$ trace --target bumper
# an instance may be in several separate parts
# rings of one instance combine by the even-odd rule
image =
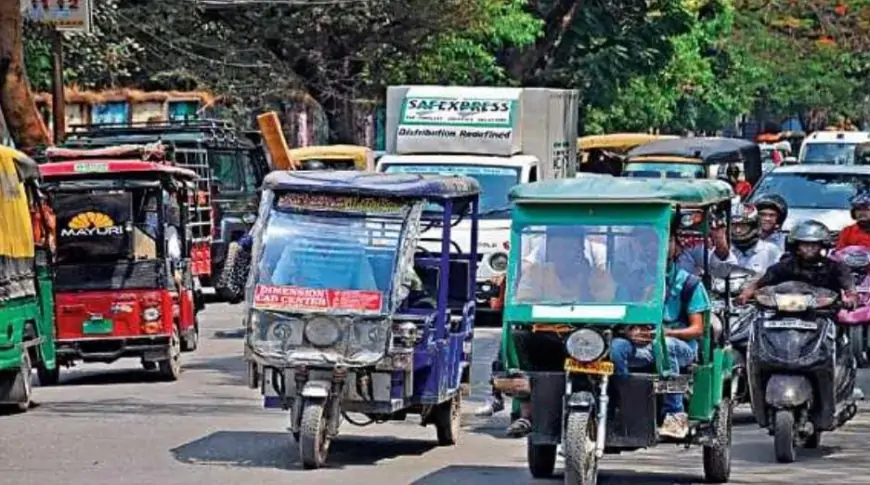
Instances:
[[[493,313],[501,312],[501,308],[493,308],[492,302],[499,297],[500,288],[491,281],[487,280],[485,281],[477,281],[475,291],[476,307],[478,312]]]
[[[56,341],[56,357],[61,362],[68,362],[76,360],[87,362],[96,362],[111,363],[121,358],[130,357],[144,358],[148,360],[159,360],[165,358],[168,354],[171,337],[167,334],[136,337],[116,338],[96,338],[61,340]]]

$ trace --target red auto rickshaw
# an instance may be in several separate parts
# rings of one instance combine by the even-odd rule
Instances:
[[[111,363],[121,358],[139,358],[147,371],[157,369],[167,380],[177,380],[181,371],[181,352],[196,350],[199,337],[198,312],[203,306],[196,288],[194,271],[209,256],[195,250],[190,225],[201,199],[197,195],[197,175],[192,171],[178,167],[162,158],[159,149],[143,147],[141,160],[108,158],[105,151],[50,149],[47,154],[49,161],[40,168],[56,218],[55,317],[58,365],[72,366],[75,361]]]

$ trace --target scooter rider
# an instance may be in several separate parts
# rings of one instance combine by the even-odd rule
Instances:
[[[856,222],[843,229],[838,238],[836,245],[836,249],[841,249],[848,246],[856,245],[870,248],[870,193],[866,192],[861,192],[851,199],[851,216]]]
[[[786,201],[780,196],[776,194],[763,194],[753,202],[759,214],[760,224],[760,239],[766,241],[770,242],[778,246],[780,250],[785,251],[786,235],[781,229],[788,215],[788,206]]]

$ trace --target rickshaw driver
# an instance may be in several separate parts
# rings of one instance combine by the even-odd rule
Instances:
[[[681,253],[676,230],[678,220],[672,226],[669,241],[668,263],[666,279],[666,291],[663,320],[666,326],[664,332],[671,368],[677,375],[680,368],[688,365],[695,360],[697,351],[697,340],[703,336],[704,326],[703,314],[712,308],[709,297],[699,278],[680,268],[676,264],[677,255]],[[639,326],[633,326],[627,330],[625,337],[615,337],[611,343],[611,358],[614,364],[614,370],[616,375],[628,375],[631,367],[646,366],[655,362],[654,354],[651,343],[655,333],[650,329]],[[665,394],[663,401],[664,420],[659,431],[661,435],[679,439],[685,438],[688,433],[688,417],[684,410],[683,394]]]

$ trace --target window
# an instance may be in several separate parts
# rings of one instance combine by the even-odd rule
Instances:
[[[210,159],[210,167],[212,171],[214,179],[219,185],[221,191],[243,191],[245,188],[245,175],[240,163],[241,160],[236,151],[230,151],[226,152],[212,152]]]
[[[850,200],[859,190],[864,191],[870,190],[870,175],[863,175],[847,173],[778,173],[774,172],[763,178],[748,203],[751,203],[763,194],[779,194],[785,199],[789,207],[816,209],[837,209],[844,210],[850,207]]]

